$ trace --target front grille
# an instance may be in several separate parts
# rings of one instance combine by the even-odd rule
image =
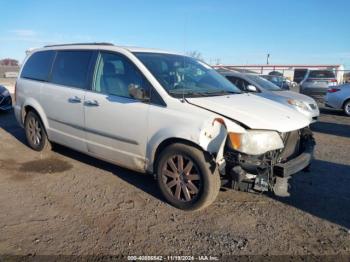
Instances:
[[[1,96],[0,97],[0,106],[11,106],[12,104],[12,100],[10,96],[5,97]]]
[[[5,106],[6,105],[7,107],[7,105],[10,106],[12,105],[12,100],[10,96],[9,96],[5,98],[3,102]]]

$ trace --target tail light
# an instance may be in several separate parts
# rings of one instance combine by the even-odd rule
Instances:
[[[333,79],[329,80],[329,82],[337,83],[337,80],[336,79]]]
[[[326,91],[329,93],[334,93],[340,91],[340,89],[338,88],[330,88]]]

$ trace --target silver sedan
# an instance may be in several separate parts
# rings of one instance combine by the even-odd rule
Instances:
[[[343,110],[346,115],[350,116],[350,84],[342,84],[344,85],[340,85],[328,88],[327,93],[325,99],[325,104],[326,106],[331,108]]]
[[[318,118],[320,113],[317,104],[314,99],[305,95],[291,91],[282,89],[271,82],[255,74],[247,74],[233,71],[217,70],[231,82],[244,92],[248,92],[253,93],[258,96],[278,102],[297,110],[311,120],[311,122],[316,122]]]

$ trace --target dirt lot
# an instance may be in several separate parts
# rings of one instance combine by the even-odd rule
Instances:
[[[319,123],[313,126],[317,142],[316,157],[310,173],[301,173],[295,176],[292,185],[292,197],[285,199],[277,199],[270,196],[236,192],[230,190],[221,192],[216,202],[211,206],[203,211],[191,213],[180,211],[166,204],[160,196],[153,177],[132,172],[86,156],[63,147],[56,147],[54,151],[47,156],[30,150],[25,144],[23,131],[16,123],[12,113],[0,113],[0,254],[51,254],[158,255],[198,255],[261,254],[266,255],[287,254],[291,255],[350,254],[350,119],[339,113],[324,110]]]

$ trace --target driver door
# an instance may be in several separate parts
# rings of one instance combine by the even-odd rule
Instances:
[[[142,87],[149,92],[146,88],[145,80],[143,76],[133,63],[123,55],[116,53],[104,52],[100,52],[96,64],[93,82],[93,91],[87,91],[84,105],[85,115],[85,122],[88,152],[99,157],[125,167],[144,172],[145,166],[146,147],[147,141],[148,119],[149,103],[137,100],[131,97],[128,90],[130,85]]]

